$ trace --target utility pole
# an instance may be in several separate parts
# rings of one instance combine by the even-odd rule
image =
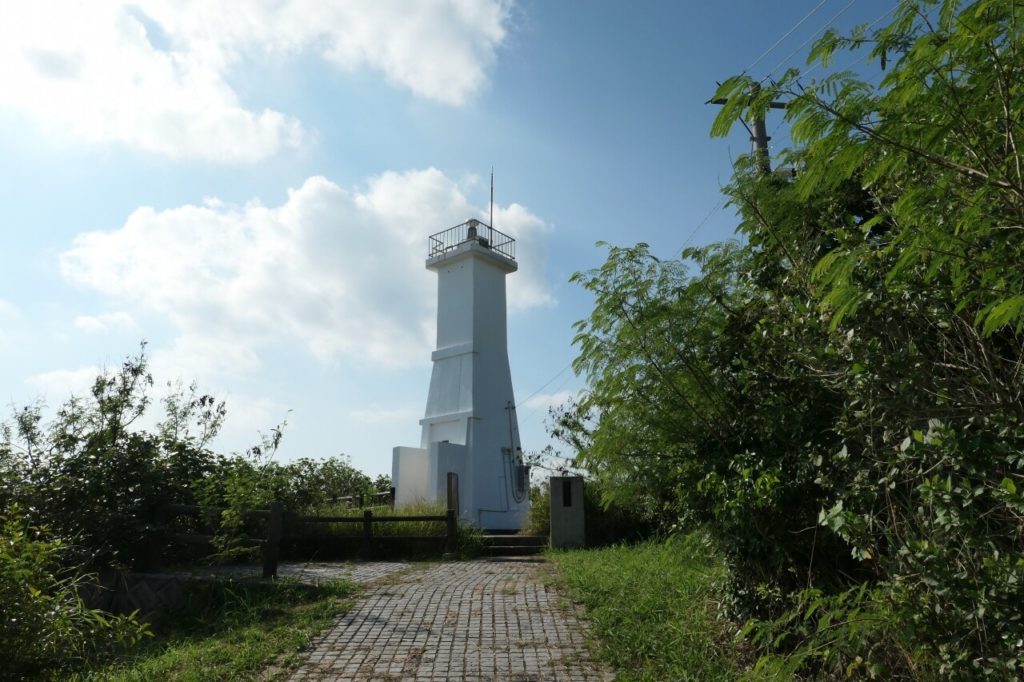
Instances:
[[[756,112],[752,118],[750,126],[744,125],[747,129],[754,147],[755,157],[761,172],[766,175],[771,173],[771,167],[768,143],[771,139],[767,132],[764,116]],[[750,101],[755,100],[760,91],[760,83],[752,83],[750,90]],[[787,104],[783,102],[772,102],[768,105],[770,109],[785,109]],[[726,99],[711,99],[708,103],[721,105],[726,104]]]

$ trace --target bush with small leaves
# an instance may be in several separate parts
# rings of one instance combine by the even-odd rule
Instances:
[[[0,679],[23,679],[53,676],[102,659],[123,648],[131,646],[149,633],[148,626],[138,622],[134,616],[113,616],[85,606],[79,593],[87,578],[65,563],[69,549],[61,540],[51,537],[45,528],[30,525],[16,504],[0,517],[0,645],[4,658],[0,670]]]

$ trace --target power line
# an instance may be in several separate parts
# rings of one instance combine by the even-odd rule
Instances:
[[[553,376],[539,388],[532,393],[526,398],[515,405],[516,409],[517,409],[525,403],[537,395],[557,379],[565,372],[572,367],[573,361],[569,363]]]
[[[723,208],[729,197],[723,197],[705,216],[690,233],[688,237],[681,247],[674,252],[674,257],[679,256],[690,244],[694,239],[698,233],[711,218],[716,213]]]
[[[673,257],[677,257],[693,240],[699,232],[716,213],[723,208],[729,197],[723,197],[704,217],[690,233],[687,239],[681,247],[674,253]],[[574,361],[571,361],[562,368],[542,385],[523,400],[519,401],[515,406],[517,409],[524,404],[539,394],[572,367]]]
[[[856,0],[851,0],[846,5],[830,18],[816,31],[767,73],[760,81],[762,83],[766,80],[781,67],[819,35],[827,29],[852,6],[858,1]]]
[[[552,398],[553,397],[557,397],[559,392],[563,389],[574,376],[571,372],[555,385],[555,386],[548,395],[542,397]],[[542,409],[547,409],[551,405],[542,405],[532,406],[528,405],[524,407],[526,412],[536,412]]]
[[[865,26],[865,30],[870,29],[905,4],[912,0],[901,0],[871,22]],[[842,68],[838,70],[840,72],[848,70],[859,63],[865,61],[872,53],[868,52],[847,64]],[[805,77],[822,66],[822,64],[819,60],[806,71],[800,74],[800,77]],[[772,131],[773,136],[786,122],[784,118]]]
[[[828,0],[821,0],[813,9],[777,40],[745,69],[742,73],[747,73],[778,46],[806,21],[818,11]]]
[[[687,239],[681,247],[675,251],[673,258],[678,256],[693,240],[699,232],[716,213],[723,208],[729,197],[723,197],[704,217],[690,233]],[[546,382],[524,399],[517,403],[515,407],[518,408],[539,394],[546,388],[559,378],[563,374],[572,367],[573,361],[570,361]]]
[[[912,0],[902,0],[890,8],[865,27],[865,31],[870,29],[905,4]],[[799,76],[805,77],[809,74],[822,67],[823,63],[820,60]],[[849,64],[841,70],[845,70],[869,56],[870,52],[864,55],[864,56]]]

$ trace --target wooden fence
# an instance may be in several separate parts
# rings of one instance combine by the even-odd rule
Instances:
[[[327,523],[350,523],[362,525],[362,542],[365,555],[369,555],[375,538],[386,537],[391,540],[403,542],[432,539],[438,536],[374,536],[373,524],[401,522],[445,522],[445,552],[450,554],[456,552],[458,524],[456,511],[451,507],[444,515],[399,515],[374,516],[372,509],[365,509],[361,516],[327,516],[299,515],[286,512],[281,502],[272,502],[268,508],[244,511],[242,516],[247,519],[267,519],[267,533],[265,538],[243,538],[240,544],[262,548],[263,578],[276,577],[282,541],[288,534],[288,529],[294,524]],[[222,511],[226,508],[206,507],[194,505],[170,504],[162,507],[158,524],[163,525],[176,516],[200,516],[206,513]],[[214,535],[194,533],[169,532],[168,537],[172,540],[189,544],[209,545],[214,540]],[[151,555],[151,564],[158,564],[159,545],[154,545]]]
[[[362,508],[367,506],[380,507],[388,506],[394,509],[395,495],[395,488],[393,487],[388,491],[337,497],[332,497],[328,501],[332,503],[337,503]]]

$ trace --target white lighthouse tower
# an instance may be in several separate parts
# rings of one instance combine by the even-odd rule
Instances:
[[[458,476],[458,510],[461,520],[487,530],[518,530],[524,526],[529,503],[529,471],[523,463],[507,350],[505,276],[516,271],[515,240],[475,219],[430,236],[426,267],[438,273],[437,337],[436,350],[432,353],[433,367],[419,448],[394,447],[392,471],[397,506],[418,501],[446,501],[448,473]]]

